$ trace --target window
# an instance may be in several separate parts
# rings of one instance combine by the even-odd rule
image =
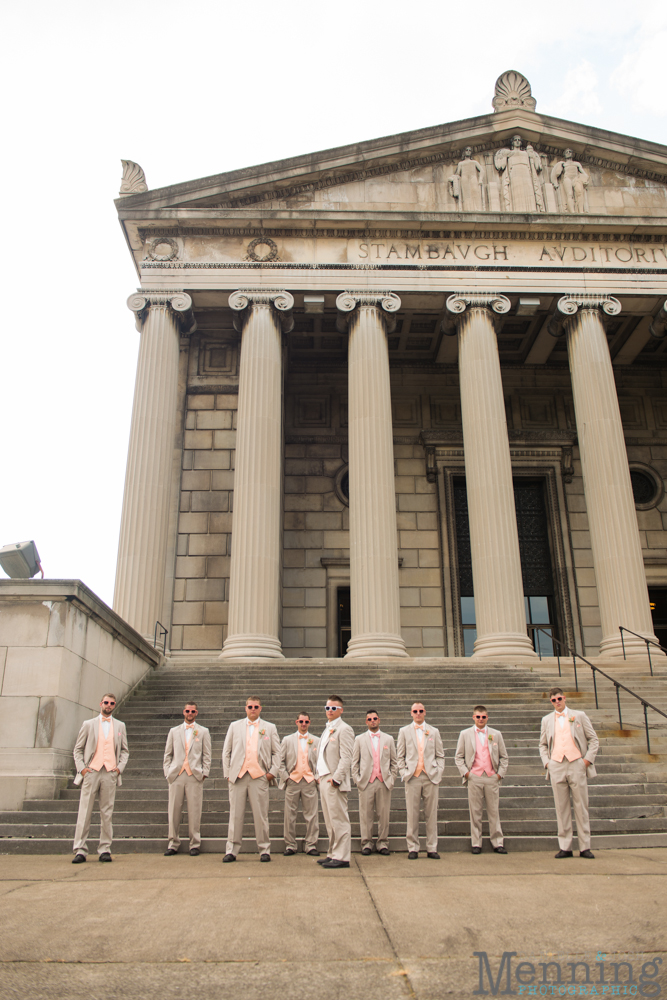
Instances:
[[[341,657],[345,656],[348,644],[351,638],[351,608],[350,587],[338,587],[337,591],[338,607],[337,623],[338,627],[338,656]]]

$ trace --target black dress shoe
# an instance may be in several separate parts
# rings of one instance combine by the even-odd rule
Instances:
[[[351,863],[345,861],[333,859],[322,866],[324,869],[328,869],[349,868]]]
[[[291,848],[287,848],[283,853],[284,856],[295,856],[297,852]]]
[[[362,849],[361,854],[364,856],[368,856],[372,854],[372,849],[367,847]]]
[[[200,849],[198,848],[191,848],[189,852],[190,856],[191,856],[195,857],[200,855]]]
[[[112,862],[112,858],[110,853],[109,852],[105,852],[99,855],[99,861],[102,862]]]
[[[414,860],[418,859],[418,852],[412,851],[411,850],[408,854],[408,859],[410,860]]]
[[[427,852],[427,858],[436,859],[440,860],[440,854],[436,851],[432,851],[434,852]]]
[[[260,861],[263,862],[270,862],[271,860],[271,855],[267,853],[263,853],[260,857]]]
[[[179,852],[175,849],[170,848],[164,852],[164,856],[173,856],[177,854]]]
[[[581,851],[579,853],[579,857],[590,859],[594,859],[596,857],[595,856],[590,849],[585,849],[587,850]]]
[[[75,864],[85,863],[87,859],[86,856],[78,852],[72,860],[72,863]]]
[[[500,854],[504,854],[504,855],[508,854],[507,850],[501,844],[501,846],[493,848],[494,852]]]
[[[478,846],[473,846],[471,849],[471,853],[474,855],[478,855],[482,853],[482,848]]]
[[[377,851],[377,853],[384,856],[389,856],[390,852],[388,848],[383,848]]]
[[[230,853],[228,853],[222,858],[223,863],[230,863],[236,861],[236,856]]]
[[[316,848],[313,848],[306,852],[308,856],[314,856],[319,857],[320,853]]]
[[[569,858],[573,857],[573,852],[569,851],[559,850],[554,856],[556,859]]]
[[[318,860],[316,863],[321,866],[326,864],[333,860],[331,857],[325,857],[325,858]]]

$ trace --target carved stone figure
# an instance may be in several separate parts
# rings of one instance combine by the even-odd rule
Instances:
[[[502,178],[505,210],[517,213],[528,212],[544,212],[545,210],[539,175],[542,170],[542,164],[539,156],[530,144],[526,150],[522,150],[522,141],[520,136],[514,135],[511,141],[511,149],[503,148],[497,151],[494,157],[494,163]]]
[[[564,160],[558,161],[551,170],[551,181],[555,189],[560,192],[561,210],[574,214],[589,213],[589,208],[586,187],[589,183],[590,177],[579,162],[573,159],[574,155],[572,149],[566,149],[563,154]]]
[[[139,193],[144,193],[148,191],[148,187],[143,169],[136,163],[132,161],[122,159],[123,174],[119,194],[123,196]]]
[[[448,177],[447,182],[452,195],[457,202],[458,210],[468,212],[483,211],[483,170],[481,166],[472,156],[472,147],[466,147],[464,151],[464,159],[459,162],[454,173]]]

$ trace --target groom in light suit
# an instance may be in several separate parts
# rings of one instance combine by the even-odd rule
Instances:
[[[425,722],[425,707],[421,702],[412,704],[411,713],[413,722],[399,731],[397,751],[398,769],[405,786],[407,821],[406,835],[409,860],[418,859],[419,847],[419,816],[421,802],[423,798],[426,824],[426,845],[428,858],[439,859],[437,822],[439,787],[445,764],[445,755],[439,731]]]
[[[499,817],[499,788],[508,766],[508,756],[502,735],[499,731],[488,726],[488,712],[484,705],[476,705],[473,710],[474,726],[460,732],[454,761],[462,777],[463,784],[467,786],[470,817],[472,849],[472,854],[480,854],[482,849],[482,825],[483,805],[486,801],[491,844],[495,853],[506,854]]]
[[[320,740],[309,733],[310,717],[308,713],[300,712],[296,719],[296,732],[285,737],[281,744],[280,781],[279,788],[285,791],[284,816],[284,826],[285,856],[292,856],[297,854],[297,843],[295,833],[298,809],[300,800],[306,827],[306,835],[304,843],[304,852],[311,856],[320,856],[317,847],[319,836],[319,809],[318,786],[316,776],[318,752]]]
[[[351,787],[350,772],[354,741],[354,731],[342,719],[344,707],[340,696],[329,696],[325,708],[327,724],[321,737],[318,753],[317,770],[322,808],[329,839],[328,856],[316,862],[327,869],[349,868],[351,852],[351,827],[348,810],[348,794]]]
[[[195,701],[188,701],[183,709],[184,723],[171,729],[167,738],[163,763],[164,774],[169,784],[169,841],[165,856],[172,856],[178,853],[180,842],[180,828],[184,799],[187,799],[190,856],[199,856],[201,847],[200,825],[203,801],[203,784],[210,771],[211,761],[211,740],[209,730],[195,722],[198,712],[198,707]]]
[[[222,757],[223,773],[228,782],[230,807],[228,837],[223,863],[234,862],[241,849],[246,802],[249,797],[253,815],[256,840],[261,862],[271,862],[268,812],[269,806],[269,787],[278,775],[280,763],[280,743],[276,726],[260,718],[262,706],[259,697],[249,697],[246,701],[246,718],[231,723],[225,738]]]
[[[376,846],[377,853],[386,856],[390,854],[388,846],[391,795],[398,769],[394,738],[380,730],[380,718],[376,710],[370,710],[365,714],[368,732],[355,737],[351,773],[358,790],[362,855],[370,855],[372,851],[372,832],[374,816],[377,816],[378,828]]]
[[[574,809],[580,858],[594,859],[594,855],[590,849],[590,825],[588,803],[588,777],[596,777],[594,763],[599,747],[599,740],[590,720],[584,712],[568,709],[562,688],[553,687],[548,694],[555,711],[542,718],[539,748],[541,759],[551,783],[557,815],[559,850],[554,857],[565,858],[572,857],[573,834],[570,795]]]
[[[72,863],[85,863],[88,854],[87,841],[95,798],[99,795],[100,825],[100,838],[98,846],[99,861],[112,862],[110,850],[113,835],[112,818],[116,790],[122,783],[121,774],[125,767],[129,756],[125,724],[111,717],[117,701],[115,695],[108,693],[102,696],[99,715],[83,723],[77,738],[73,753],[77,773],[73,784],[82,786],[73,848],[75,855]]]

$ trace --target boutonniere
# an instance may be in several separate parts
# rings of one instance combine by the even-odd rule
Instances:
[[[264,728],[259,731],[259,735],[264,736],[266,732],[266,731]]]
[[[195,729],[193,732],[193,734],[196,738],[199,735],[198,730]]]
[[[430,731],[429,730],[425,730],[425,735],[428,736],[430,735]]]
[[[570,723],[574,723],[575,722],[575,718],[574,716],[570,716],[568,719],[568,720]]]
[[[311,737],[307,741],[307,745],[309,746],[313,745],[314,741]]]
[[[488,738],[487,736],[489,742],[493,742],[493,736],[490,734],[488,734]]]
[[[333,728],[329,730],[331,736],[335,734],[335,728],[334,730]]]

